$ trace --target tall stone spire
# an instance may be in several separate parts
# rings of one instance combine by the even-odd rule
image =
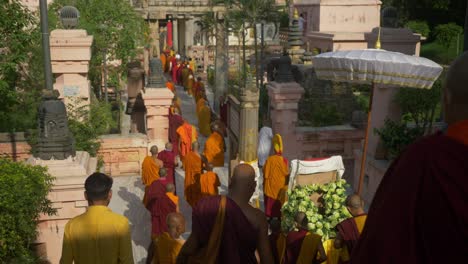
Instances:
[[[291,26],[289,27],[288,42],[288,52],[292,60],[293,65],[294,64],[302,64],[302,59],[301,61],[302,56],[305,51],[302,47],[304,44],[303,39],[302,41],[303,32],[304,31],[299,28],[299,17],[297,9],[295,9],[294,14],[294,15]]]

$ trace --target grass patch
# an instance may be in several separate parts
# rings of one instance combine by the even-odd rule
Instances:
[[[421,48],[421,52],[420,56],[425,57],[434,61],[440,64],[450,64],[458,55],[462,53],[463,46],[464,42],[464,36],[460,34],[459,42],[460,40],[459,47],[459,51],[457,51],[457,38],[453,41],[448,50],[442,45],[435,41],[428,43],[423,44]]]

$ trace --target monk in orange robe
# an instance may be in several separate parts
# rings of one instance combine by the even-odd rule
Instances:
[[[161,64],[164,72],[166,72],[167,56],[165,53],[166,52],[162,52],[160,55]]]
[[[175,93],[175,87],[173,82],[171,81],[167,81],[166,83],[166,87],[173,93]]]
[[[168,231],[164,233],[154,240],[154,255],[152,258],[152,264],[175,264],[178,255],[180,250],[185,242],[180,236],[185,232],[185,219],[183,215],[179,213],[172,213],[167,216],[167,223]]]
[[[179,140],[179,154],[181,158],[183,162],[185,157],[191,150],[192,143],[196,141],[198,137],[197,133],[195,128],[185,120],[184,119],[184,123],[176,130]]]
[[[216,121],[211,124],[211,128],[212,134],[208,138],[205,143],[204,154],[208,162],[212,163],[214,167],[224,167],[224,155],[225,147],[224,138],[220,126]]]
[[[286,240],[286,251],[283,259],[283,263],[290,264],[321,263],[327,260],[326,254],[321,240],[321,236],[308,231],[307,227],[308,221],[307,216],[302,212],[298,212],[295,218],[296,226],[299,231],[292,231],[288,233]]]
[[[217,174],[213,172],[213,166],[210,162],[205,165],[206,172],[202,174],[201,173],[200,180],[201,198],[205,197],[210,196],[218,195],[218,187],[221,185]]]
[[[188,76],[187,87],[188,94],[192,96],[194,95],[193,84],[194,86],[194,76],[191,70],[189,69],[190,71]]]
[[[208,104],[204,99],[200,99],[199,102],[200,102],[204,101],[205,103],[199,108],[197,113],[198,117],[198,124],[199,130],[202,135],[206,137],[210,136],[211,132],[210,124],[211,122],[211,113],[212,113],[211,109]]]
[[[273,143],[275,154],[271,156],[267,159],[263,168],[264,182],[264,193],[265,213],[267,217],[281,217],[281,208],[282,204],[280,200],[280,193],[281,189],[285,187],[286,183],[286,179],[289,173],[288,168],[288,163],[286,159],[282,156],[282,152],[283,148],[281,136],[278,134],[276,134],[273,139]]]
[[[203,82],[201,81],[202,79],[201,77],[197,77],[197,79],[194,84],[193,88],[194,92],[194,97],[196,104],[201,97],[202,99],[205,91],[205,88]]]
[[[468,212],[467,208],[468,200],[468,103],[468,52],[465,52],[454,61],[446,74],[443,98],[444,119],[448,126],[446,132],[440,132],[421,139],[406,148],[387,170],[376,192],[369,209],[364,229],[352,253],[350,263],[368,264],[373,263],[385,264],[396,263],[465,263],[467,259],[468,237]]]
[[[150,150],[151,156],[147,156],[143,161],[142,166],[142,181],[145,186],[145,194],[143,200],[144,205],[146,206],[147,202],[146,196],[149,187],[152,183],[160,178],[159,174],[159,170],[163,167],[163,161],[162,161],[157,158],[158,153],[158,149],[155,145],[150,148]]]
[[[364,206],[364,202],[359,195],[354,194],[349,196],[346,201],[346,206],[352,217],[345,220],[340,223],[336,226],[337,232],[336,237],[334,241],[334,247],[338,249],[343,248],[341,247],[346,246],[348,254],[351,254],[354,247],[359,239],[361,233],[364,228],[365,223],[367,216],[363,208]],[[347,259],[342,261],[348,261]]]
[[[168,183],[166,186],[166,195],[176,206],[176,211],[179,212],[179,198],[176,194],[176,189],[175,184],[171,183]]]
[[[249,200],[256,188],[255,173],[254,169],[248,164],[240,164],[234,170],[229,187],[229,194],[225,196],[211,196],[200,200],[192,212],[192,233],[182,248],[177,259],[177,263],[221,263],[225,264],[258,263],[255,253],[257,250],[261,263],[274,263],[268,240],[268,225],[265,216],[262,211],[249,205]]]
[[[271,235],[270,233],[269,238],[272,254],[273,254],[274,262],[276,264],[281,264],[284,257],[284,256],[286,248],[286,236],[281,230],[281,223],[279,219],[273,218],[270,222]]]
[[[189,205],[193,207],[200,198],[200,184],[199,179],[202,172],[202,158],[199,152],[199,145],[197,141],[192,144],[192,151],[187,154],[184,160],[185,177],[184,186],[184,194],[185,198]]]

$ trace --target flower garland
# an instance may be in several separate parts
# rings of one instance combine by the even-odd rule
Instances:
[[[294,219],[297,212],[304,212],[308,220],[308,230],[322,236],[323,241],[327,240],[336,236],[335,227],[337,224],[351,216],[345,205],[346,197],[346,188],[349,186],[344,179],[334,182],[322,185],[317,184],[302,186],[298,186],[288,192],[288,201],[282,206],[282,227],[283,231],[287,232],[294,229]],[[317,205],[311,198],[312,195],[318,200]]]

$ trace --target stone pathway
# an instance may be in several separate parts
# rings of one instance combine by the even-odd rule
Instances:
[[[142,203],[142,199],[144,192],[144,187],[141,181],[141,175],[131,176],[115,177],[113,187],[113,196],[109,206],[114,212],[126,216],[129,220],[132,232],[132,242],[134,259],[136,264],[144,264],[147,256],[147,249],[150,243],[151,229],[151,216]],[[191,231],[191,217],[192,209],[185,200],[183,192],[184,186],[184,169],[176,168],[176,180],[177,194],[179,197],[179,204],[181,213],[185,216],[186,222],[186,232],[182,236],[187,239]],[[196,127],[198,127],[198,121],[196,116],[195,103],[193,98],[188,96],[184,91],[182,87],[176,86],[177,93],[182,102],[181,108],[183,117]],[[228,163],[227,150],[225,156],[225,168],[216,168],[215,171],[218,175],[221,183],[220,191],[221,195],[227,193],[228,177]],[[199,142],[203,150],[206,139],[207,138],[199,134]],[[212,102],[213,96],[211,92],[207,89],[207,97]]]

